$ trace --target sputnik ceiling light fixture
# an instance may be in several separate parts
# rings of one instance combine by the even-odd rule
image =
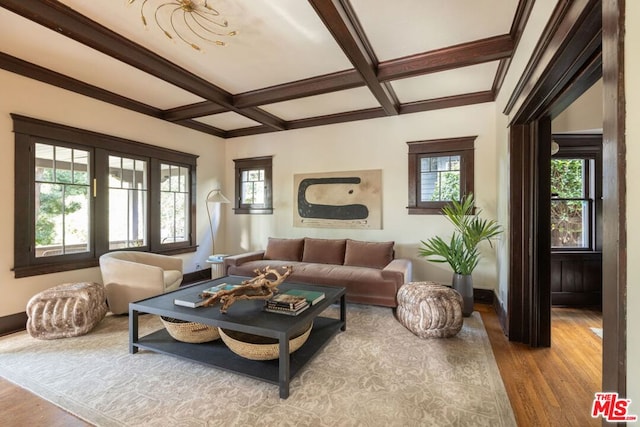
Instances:
[[[223,17],[219,11],[211,6],[208,0],[144,0],[141,5],[140,16],[144,26],[148,27],[147,15],[148,11],[147,3],[155,3],[154,10],[152,8],[153,18],[157,25],[169,39],[174,40],[172,33],[195,50],[202,50],[196,38],[224,47],[226,43],[217,37],[234,37],[238,32],[229,29],[228,21]],[[130,5],[137,0],[128,0]]]

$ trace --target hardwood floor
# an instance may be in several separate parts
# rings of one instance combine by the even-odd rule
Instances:
[[[502,332],[496,315],[491,306],[476,303],[476,310],[481,313],[517,422],[519,426],[599,426],[602,422],[589,416],[594,393],[600,391],[602,342],[589,328],[602,326],[601,312],[566,308],[554,308],[552,316],[552,347],[547,349],[532,349],[525,345],[509,342]],[[0,410],[3,426],[22,426],[73,427],[91,425],[0,377]]]
[[[600,311],[568,308],[552,308],[552,348],[533,349],[523,344],[509,342],[503,333],[492,306],[476,304],[476,310],[481,313],[517,422],[519,426],[601,426],[601,419],[592,419],[590,414],[594,393],[601,390],[602,341],[589,327],[602,328],[602,316]]]
[[[6,427],[38,426],[55,427],[82,427],[91,425],[79,419],[58,407],[11,383],[0,377],[0,414],[1,424]]]

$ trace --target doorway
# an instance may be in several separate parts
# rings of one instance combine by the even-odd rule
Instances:
[[[510,340],[523,342],[535,347],[551,346],[550,229],[550,200],[551,120],[602,76],[604,85],[603,152],[604,183],[603,188],[603,349],[602,390],[626,395],[626,299],[618,297],[626,294],[626,260],[624,255],[626,246],[625,164],[624,57],[624,0],[589,0],[559,4],[553,19],[557,20],[542,37],[539,47],[505,110],[511,118],[509,138],[510,183],[509,198],[510,247],[507,331]]]

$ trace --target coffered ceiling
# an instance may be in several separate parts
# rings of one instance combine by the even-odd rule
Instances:
[[[156,8],[160,20],[164,13],[176,10],[174,25],[181,32],[183,6],[189,8],[189,0],[0,0],[0,68],[203,132],[225,138],[387,116],[493,101],[500,87],[511,56],[534,0],[206,0],[229,21],[229,29],[238,32],[234,37],[220,37],[227,45],[219,46],[186,32],[182,35],[201,49],[197,50],[179,39],[170,26],[164,26],[174,37],[170,40],[154,20]],[[144,4],[147,27],[142,24],[141,8]],[[192,0],[199,8],[205,0]]]

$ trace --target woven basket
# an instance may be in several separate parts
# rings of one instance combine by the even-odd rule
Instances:
[[[242,357],[253,360],[271,360],[279,358],[279,344],[276,339],[254,335],[219,328],[219,334],[223,341],[231,351]],[[292,353],[300,348],[307,340],[314,324],[310,323],[300,334],[290,339],[289,346],[290,353]]]
[[[185,321],[161,316],[161,320],[170,335],[176,340],[189,343],[200,343],[212,341],[220,338],[217,327],[207,325],[200,323]]]

